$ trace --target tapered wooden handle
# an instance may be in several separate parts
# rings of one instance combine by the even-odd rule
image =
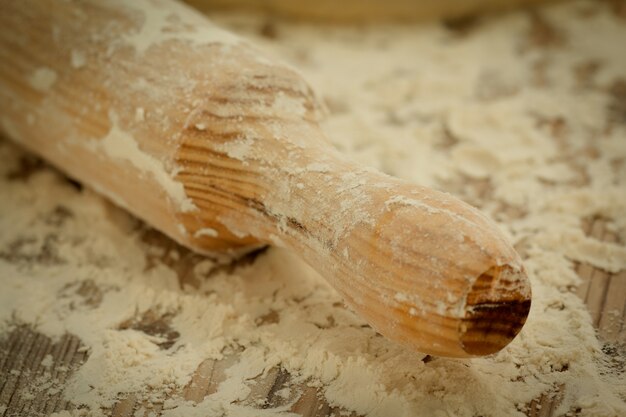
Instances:
[[[54,0],[7,1],[0,2],[0,125],[6,134],[187,246],[210,254],[231,253],[270,243],[295,250],[340,292],[348,304],[384,336],[423,352],[452,357],[478,356],[498,351],[513,339],[524,323],[530,307],[530,288],[519,257],[488,217],[451,196],[390,177],[354,164],[334,150],[318,127],[320,108],[310,88],[292,69],[268,59],[233,36],[218,29],[195,11],[169,0],[59,2]]]

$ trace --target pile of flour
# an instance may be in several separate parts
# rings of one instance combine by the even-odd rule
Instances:
[[[533,287],[533,306],[526,326],[510,346],[494,356],[467,361],[426,357],[386,341],[346,308],[332,288],[294,254],[271,248],[247,265],[225,266],[182,249],[90,191],[77,187],[6,140],[0,142],[0,332],[5,335],[21,323],[56,340],[68,332],[80,338],[89,357],[62,388],[80,415],[100,415],[130,392],[144,404],[135,415],[150,416],[150,404],[160,404],[160,416],[240,415],[245,416],[288,416],[299,391],[292,387],[280,390],[286,404],[257,411],[248,400],[256,378],[279,368],[291,375],[292,385],[318,386],[326,401],[350,414],[373,416],[523,416],[530,402],[544,393],[564,392],[555,415],[626,416],[626,375],[622,363],[606,352],[624,352],[625,334],[623,329],[608,346],[598,339],[583,302],[571,291],[579,282],[574,266],[581,262],[612,273],[626,269],[626,59],[621,40],[626,39],[626,19],[606,2],[568,2],[528,12],[522,11],[488,19],[417,26],[325,27],[272,22],[258,16],[220,15],[213,19],[299,69],[324,99],[329,114],[324,126],[335,146],[361,163],[416,183],[450,191],[476,205],[497,220],[524,257]],[[233,359],[216,391],[197,403],[178,395],[204,359]],[[583,221],[602,217],[618,242],[604,242],[585,235]],[[142,331],[141,322],[155,317],[168,326],[159,334]],[[35,380],[26,395],[43,390]]]

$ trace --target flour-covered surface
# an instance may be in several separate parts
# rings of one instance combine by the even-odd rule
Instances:
[[[249,16],[221,15],[213,18],[298,68],[324,98],[330,114],[324,127],[338,149],[365,164],[406,179],[452,192],[484,210],[500,223],[523,256],[533,285],[533,306],[526,327],[507,349],[491,357],[469,360],[452,360],[420,355],[386,341],[342,305],[340,298],[316,273],[293,254],[270,248],[229,264],[220,264],[184,249],[3,139],[0,145],[0,415],[19,415],[228,416],[486,416],[545,415],[618,416],[626,414],[626,331],[624,324],[626,292],[626,60],[626,7],[622,1],[568,3],[486,19],[409,27],[333,28],[286,24]],[[50,84],[44,73],[37,83]]]

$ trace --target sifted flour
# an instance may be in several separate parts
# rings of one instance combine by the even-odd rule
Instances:
[[[65,384],[57,384],[49,372],[15,395],[27,398],[59,389],[78,409],[56,415],[101,415],[131,393],[141,405],[133,412],[137,416],[289,416],[306,386],[319,387],[324,399],[347,415],[388,416],[523,416],[530,401],[562,386],[563,397],[554,415],[615,416],[626,414],[625,333],[622,329],[609,345],[597,338],[585,305],[570,289],[580,283],[574,269],[577,262],[615,273],[626,270],[626,60],[621,39],[626,39],[626,20],[605,3],[573,2],[539,9],[536,13],[518,12],[465,25],[382,26],[366,28],[322,27],[269,22],[255,16],[221,15],[214,19],[297,67],[325,99],[329,112],[324,128],[339,150],[366,165],[409,180],[453,192],[485,211],[501,225],[523,255],[533,286],[533,306],[526,327],[510,346],[492,357],[468,360],[433,358],[406,350],[382,338],[341,304],[339,296],[309,267],[292,254],[275,248],[261,254],[250,265],[223,265],[180,248],[88,190],[78,190],[51,168],[24,169],[30,157],[8,141],[0,141],[0,330],[4,335],[22,323],[56,340],[68,333],[78,337],[89,356]],[[192,400],[181,393],[207,360],[215,360],[213,374],[224,373],[211,394]],[[290,382],[278,391],[276,404],[264,402],[257,381],[279,370],[290,374]],[[612,243],[586,236],[583,221],[602,217],[616,237]],[[45,87],[55,80],[43,72],[32,80]],[[48,356],[41,363],[46,369],[56,366]]]

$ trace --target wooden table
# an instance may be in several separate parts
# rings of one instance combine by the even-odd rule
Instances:
[[[47,337],[26,327],[19,327],[0,341],[0,405],[7,406],[0,415],[7,416],[47,415],[54,412],[73,408],[72,404],[63,398],[62,391],[58,386],[52,386],[34,396],[23,395],[29,383],[48,372],[61,384],[87,359],[88,351],[78,338],[68,334],[55,344]],[[583,282],[578,288],[572,288],[586,303],[601,340],[613,343],[623,341],[626,334],[624,323],[626,316],[626,304],[624,298],[626,291],[626,270],[614,275],[595,268],[587,264],[579,264],[576,269]],[[180,393],[173,391],[168,395],[181,395],[187,400],[199,402],[206,396],[216,391],[220,382],[225,379],[225,370],[236,362],[239,354],[235,353],[219,361],[207,360],[200,364],[189,383]],[[259,377],[244,403],[264,408],[275,407],[285,404],[287,400],[276,393],[288,384],[291,376],[282,369],[274,368],[264,376]],[[320,388],[300,385],[302,394],[290,409],[304,416],[318,417],[346,415],[344,410],[330,406],[324,399]],[[151,334],[165,335],[167,340],[177,338],[176,334],[168,332],[167,318],[144,315],[122,325]],[[534,417],[551,417],[561,398],[561,393],[558,388],[555,392],[547,392],[530,404],[528,415]],[[116,417],[132,417],[144,404],[139,403],[134,396],[130,395],[115,405],[109,414]],[[588,221],[584,228],[590,236],[606,241],[615,241],[616,237],[607,228],[604,220],[597,218]],[[175,243],[157,232],[151,231],[146,237],[161,245],[177,247]],[[238,260],[225,268],[236,268],[240,265],[249,263],[255,258],[255,254]],[[156,404],[142,414],[148,417],[150,411],[158,415],[163,404]],[[48,354],[52,355],[54,367],[48,368],[41,363]],[[180,252],[192,257],[197,256],[178,246]],[[78,289],[90,297],[90,287]],[[616,360],[625,361],[618,352],[614,352]],[[617,310],[621,317],[614,317]]]
[[[76,336],[66,335],[56,342],[26,326],[14,328],[10,334],[0,335],[0,416],[15,416],[48,415],[54,412],[73,408],[73,404],[63,399],[62,385],[87,359],[89,351]],[[626,299],[626,271],[612,274],[582,262],[575,268],[583,283],[577,288],[571,288],[586,304],[601,341],[606,342],[605,352],[623,367],[626,361],[623,351],[614,350],[613,346],[626,344]],[[167,393],[196,402],[217,391],[219,383],[225,379],[225,370],[237,362],[238,353],[234,352],[222,360],[206,360],[198,366],[190,383],[179,392],[173,390]],[[291,376],[278,367],[260,377],[243,403],[269,409],[284,404],[288,401],[277,393],[289,383]],[[322,395],[323,388],[300,385],[301,396],[291,405],[291,410],[304,416],[318,417],[350,415],[343,410],[329,405]],[[144,315],[122,324],[122,328],[132,328],[149,334],[165,336],[164,347],[176,340],[177,334],[168,327],[167,316]],[[167,265],[177,272],[181,281],[189,279],[187,272],[196,256],[157,232],[149,231],[145,236],[155,244],[181,252],[180,262]],[[538,397],[529,404],[528,415],[534,417],[553,417],[565,388],[561,386]],[[136,412],[149,404],[142,404],[131,394],[115,404],[111,410],[105,410],[105,415],[120,417],[140,415],[159,415],[163,404],[156,404],[142,413]],[[553,29],[535,14],[529,43],[543,47],[561,43],[563,39],[560,32]],[[583,227],[589,236],[603,241],[616,242],[616,236],[608,230],[606,221],[601,218],[590,218]],[[614,103],[610,110],[623,119],[625,90],[624,84],[616,84]],[[24,159],[19,175],[27,176],[38,170],[49,169],[40,161],[33,157]],[[45,384],[43,377],[48,372],[58,383],[43,389],[35,395],[28,396],[28,386],[39,379]],[[580,84],[590,83],[592,74],[600,67],[598,62],[590,61],[580,67]],[[96,300],[98,293],[87,284],[77,289],[88,300]],[[253,260],[254,254],[224,267],[234,269]],[[462,34],[467,28],[467,22],[450,22]],[[542,61],[537,62],[537,84],[542,82]],[[53,358],[51,367],[43,363],[48,354]],[[610,2],[618,13],[623,2]],[[556,121],[553,127],[555,132],[563,127]],[[277,319],[270,314],[264,318],[269,322]]]

